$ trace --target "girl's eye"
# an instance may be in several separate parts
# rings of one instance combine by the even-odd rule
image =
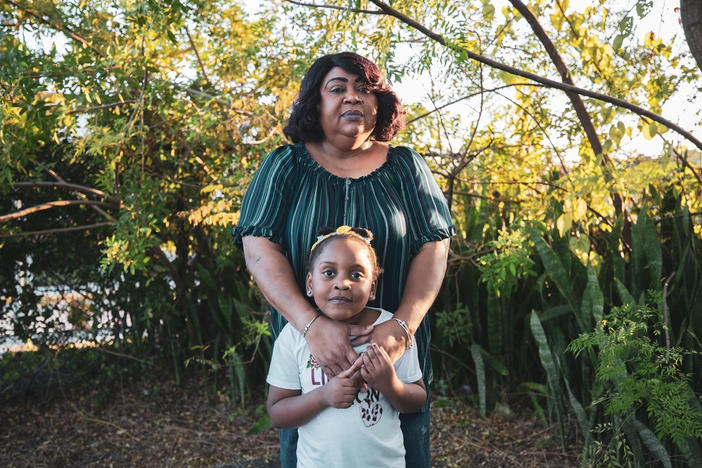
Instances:
[[[353,272],[351,275],[352,278],[355,279],[360,279],[364,277],[364,275],[360,272]]]
[[[332,277],[334,276],[334,272],[331,270],[323,270],[321,273],[322,276],[325,277]]]

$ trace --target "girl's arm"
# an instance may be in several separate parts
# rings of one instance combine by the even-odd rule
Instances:
[[[419,411],[425,402],[427,395],[424,383],[422,379],[412,383],[404,383],[398,378],[388,353],[376,343],[372,343],[362,354],[363,364],[361,368],[361,377],[373,388],[383,394],[397,411],[401,413],[409,413]]]
[[[394,317],[404,320],[413,336],[439,292],[446,272],[450,240],[445,238],[444,240],[427,242],[422,246],[411,262],[399,306],[394,313]],[[372,341],[379,344],[391,357],[392,362],[397,361],[407,347],[407,334],[395,320],[390,320],[375,327],[372,334]]]
[[[318,314],[300,292],[291,267],[281,246],[264,237],[246,236],[242,238],[246,264],[267,301],[289,321],[298,331],[302,332],[306,324]],[[350,367],[358,356],[351,345],[349,335],[363,338],[354,340],[354,344],[368,341],[372,326],[363,327],[338,323],[321,316],[313,323],[305,337],[312,353],[320,363],[328,376],[335,375]]]
[[[353,403],[358,390],[357,385],[352,378],[362,363],[359,358],[351,367],[332,378],[324,385],[304,394],[299,390],[284,389],[270,385],[267,401],[267,409],[273,425],[280,428],[292,428],[301,426],[310,420],[320,412],[328,407],[347,408]]]

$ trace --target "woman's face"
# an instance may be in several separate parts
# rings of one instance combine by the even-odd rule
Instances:
[[[367,140],[375,129],[377,114],[377,98],[374,93],[370,92],[359,76],[351,74],[339,67],[334,67],[323,78],[320,89],[319,120],[326,139],[341,136],[351,137],[363,141]]]

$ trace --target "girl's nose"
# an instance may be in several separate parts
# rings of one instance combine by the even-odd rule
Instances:
[[[344,290],[350,288],[350,280],[346,279],[339,278],[336,282],[335,284],[335,288]]]

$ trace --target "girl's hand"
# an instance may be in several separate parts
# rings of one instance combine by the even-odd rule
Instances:
[[[357,382],[352,378],[356,374],[361,365],[362,360],[358,358],[353,365],[330,379],[322,388],[323,396],[325,401],[328,406],[342,409],[350,407],[356,397],[358,390]]]
[[[407,336],[404,330],[396,321],[391,319],[374,327],[371,337],[372,342],[380,346],[388,355],[392,363],[396,362],[403,354],[407,347]]]
[[[384,394],[388,393],[393,384],[396,376],[393,364],[387,352],[375,343],[372,343],[361,355],[363,363],[360,370],[361,376],[368,385]]]
[[[373,326],[348,325],[344,323],[331,320],[323,316],[319,316],[309,329],[305,337],[311,351],[328,377],[332,377],[351,367],[358,357],[351,344],[350,337],[355,335],[354,344],[368,341],[373,330]]]

